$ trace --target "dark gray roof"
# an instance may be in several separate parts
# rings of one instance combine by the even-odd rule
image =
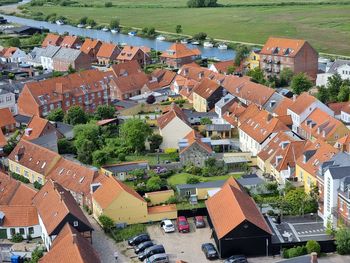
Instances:
[[[16,122],[20,124],[24,124],[26,125],[30,122],[31,118],[31,117],[19,114],[15,116],[15,118]]]
[[[340,152],[336,154],[335,154],[329,161],[323,162],[320,166],[318,174],[321,177],[323,177],[323,175],[326,171],[328,169],[332,167],[332,168],[345,167],[350,166],[350,154],[344,152]]]
[[[328,73],[334,74],[337,73],[337,69],[342,66],[345,65],[350,65],[350,60],[346,60],[338,59],[337,60],[332,63],[334,64],[332,64],[327,72]]]
[[[41,55],[41,56],[46,57],[53,58],[57,52],[62,48],[58,46],[54,46],[50,45],[46,47],[44,52]]]
[[[189,189],[200,188],[221,188],[225,182],[225,180],[217,180],[219,181],[203,182],[195,184],[182,184],[176,185],[176,188],[179,190]]]
[[[275,109],[284,98],[284,96],[280,94],[275,92],[263,106],[263,108],[267,111],[271,113],[274,112]]]
[[[330,166],[329,171],[333,179],[341,179],[350,175],[350,164],[349,166],[331,167]]]
[[[57,152],[58,152],[58,148],[57,143],[58,138],[56,132],[51,132],[51,133],[44,135],[33,140],[30,141],[33,143],[39,145],[52,151]]]
[[[62,48],[54,55],[54,59],[58,59],[62,61],[75,61],[79,56],[82,52],[80,50],[69,48]]]
[[[103,168],[113,173],[123,172],[127,172],[132,171],[136,169],[143,169],[143,170],[148,168],[148,163],[146,162],[141,162],[139,163],[124,163],[126,164],[120,163],[122,164],[104,166]]]
[[[204,118],[202,117],[214,118],[218,117],[217,113],[213,112],[198,112],[185,109],[183,111],[188,118]]]
[[[61,133],[68,139],[72,139],[74,137],[73,126],[62,122],[55,122],[54,124],[57,130]]]
[[[238,179],[236,180],[243,186],[252,186],[261,185],[265,183],[266,182],[255,174],[247,174],[249,175],[245,175]]]
[[[231,129],[231,125],[229,124],[208,124],[205,129],[208,131],[230,131]]]
[[[3,89],[0,85],[0,95],[6,95],[4,94],[14,93],[5,89]]]

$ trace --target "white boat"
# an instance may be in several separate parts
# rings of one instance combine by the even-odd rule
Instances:
[[[121,44],[120,42],[120,46],[127,46],[127,43],[126,42],[122,42]]]
[[[193,45],[197,45],[201,44],[197,41],[194,41],[190,43]]]
[[[85,28],[87,29],[91,29],[92,27],[90,25]]]
[[[83,28],[84,26],[84,24],[78,24],[77,27],[79,28]]]
[[[106,27],[105,27],[101,29],[103,30],[102,31],[106,32],[110,30]]]
[[[56,24],[59,25],[64,25],[64,22],[61,20],[56,20]]]
[[[132,31],[127,34],[130,36],[136,36],[136,32],[134,31]]]
[[[119,32],[119,30],[117,29],[111,29],[111,33],[115,34]]]
[[[223,43],[222,43],[218,45],[218,49],[225,50],[229,47],[225,44]]]
[[[160,41],[164,41],[165,39],[165,37],[161,35],[159,35],[156,39]]]
[[[187,44],[188,43],[187,39],[182,39],[180,42],[183,44]]]
[[[213,43],[209,42],[204,42],[203,45],[205,48],[213,48],[214,44],[213,46]]]

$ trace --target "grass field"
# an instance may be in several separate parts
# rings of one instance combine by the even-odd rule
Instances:
[[[242,175],[242,173],[229,174],[221,176],[214,176],[208,177],[196,176],[186,173],[177,173],[179,174],[175,174],[168,178],[168,180],[167,180],[169,185],[174,185],[174,186],[178,184],[186,184],[186,181],[189,176],[193,176],[198,178],[203,182],[216,181],[221,180],[225,180],[232,176],[235,178],[240,178]]]
[[[172,8],[176,6],[185,6],[186,0],[175,1],[167,0],[157,1],[157,5],[161,5],[165,8],[153,8],[155,1],[147,0],[124,0],[116,1],[112,3],[118,3],[118,7],[114,6],[109,8],[48,6],[28,8],[35,12],[40,11],[45,14],[56,13],[77,22],[82,15],[94,18],[99,24],[108,24],[112,17],[118,17],[122,25],[142,28],[152,26],[161,31],[174,32],[176,24],[181,24],[184,34],[192,35],[199,32],[206,32],[208,36],[213,38],[263,44],[269,36],[280,36],[307,39],[319,52],[332,53],[343,55],[350,55],[350,0],[345,0],[343,5],[336,1],[334,5],[305,5],[257,7],[250,6],[238,7],[198,8],[194,9],[188,8]],[[223,0],[218,3],[225,4],[249,3],[260,4],[261,0]],[[277,0],[265,0],[264,2],[281,3]],[[299,1],[317,2],[321,1],[303,0]],[[102,3],[93,0],[91,3]],[[282,2],[296,2],[291,0]]]

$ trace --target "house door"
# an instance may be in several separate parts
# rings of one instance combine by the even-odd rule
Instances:
[[[7,239],[7,230],[5,229],[0,229],[0,239]]]

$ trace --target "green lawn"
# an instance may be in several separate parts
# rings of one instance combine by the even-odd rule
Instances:
[[[202,8],[193,9],[189,8],[174,8],[170,5],[183,5],[185,0],[177,1],[163,0],[157,1],[157,5],[163,5],[165,8],[156,8],[151,5],[156,1],[146,0],[133,0],[131,4],[128,0],[115,1],[119,5],[128,5],[128,7],[113,7],[109,8],[46,6],[40,7],[40,11],[45,14],[55,13],[65,16],[74,21],[78,21],[83,15],[94,18],[99,24],[108,24],[112,17],[118,17],[122,25],[142,28],[152,26],[159,30],[174,32],[176,24],[181,24],[184,34],[192,35],[201,31],[206,32],[210,37],[252,43],[263,44],[269,36],[275,36],[299,38],[307,39],[317,49],[322,52],[350,55],[350,6],[350,0],[346,0],[347,4],[341,4],[337,0],[331,5],[301,5],[257,7],[252,6],[234,7]],[[224,0],[218,2],[223,4],[236,3],[261,3],[260,0]],[[133,7],[133,3],[138,5],[143,4],[147,7]],[[32,11],[37,12],[39,7],[29,7]],[[278,0],[269,0],[269,2],[289,2]]]
[[[186,184],[186,181],[189,176],[194,176],[188,173],[180,173],[173,175],[167,179],[169,185]],[[200,176],[195,176],[196,177],[200,179],[200,181],[204,182],[221,180],[225,180],[232,176],[235,178],[240,178],[242,175],[242,173],[236,173],[234,174],[229,174],[221,176],[204,177]]]
[[[150,165],[154,165],[158,164],[158,158],[156,154],[147,154],[145,155],[130,155],[126,156],[126,162],[135,161],[148,161]],[[162,153],[163,154],[159,154],[159,159],[160,163],[163,163],[168,160],[171,161],[175,161],[174,155]],[[108,164],[112,164],[121,163],[116,159],[115,159],[111,158],[107,163]]]

